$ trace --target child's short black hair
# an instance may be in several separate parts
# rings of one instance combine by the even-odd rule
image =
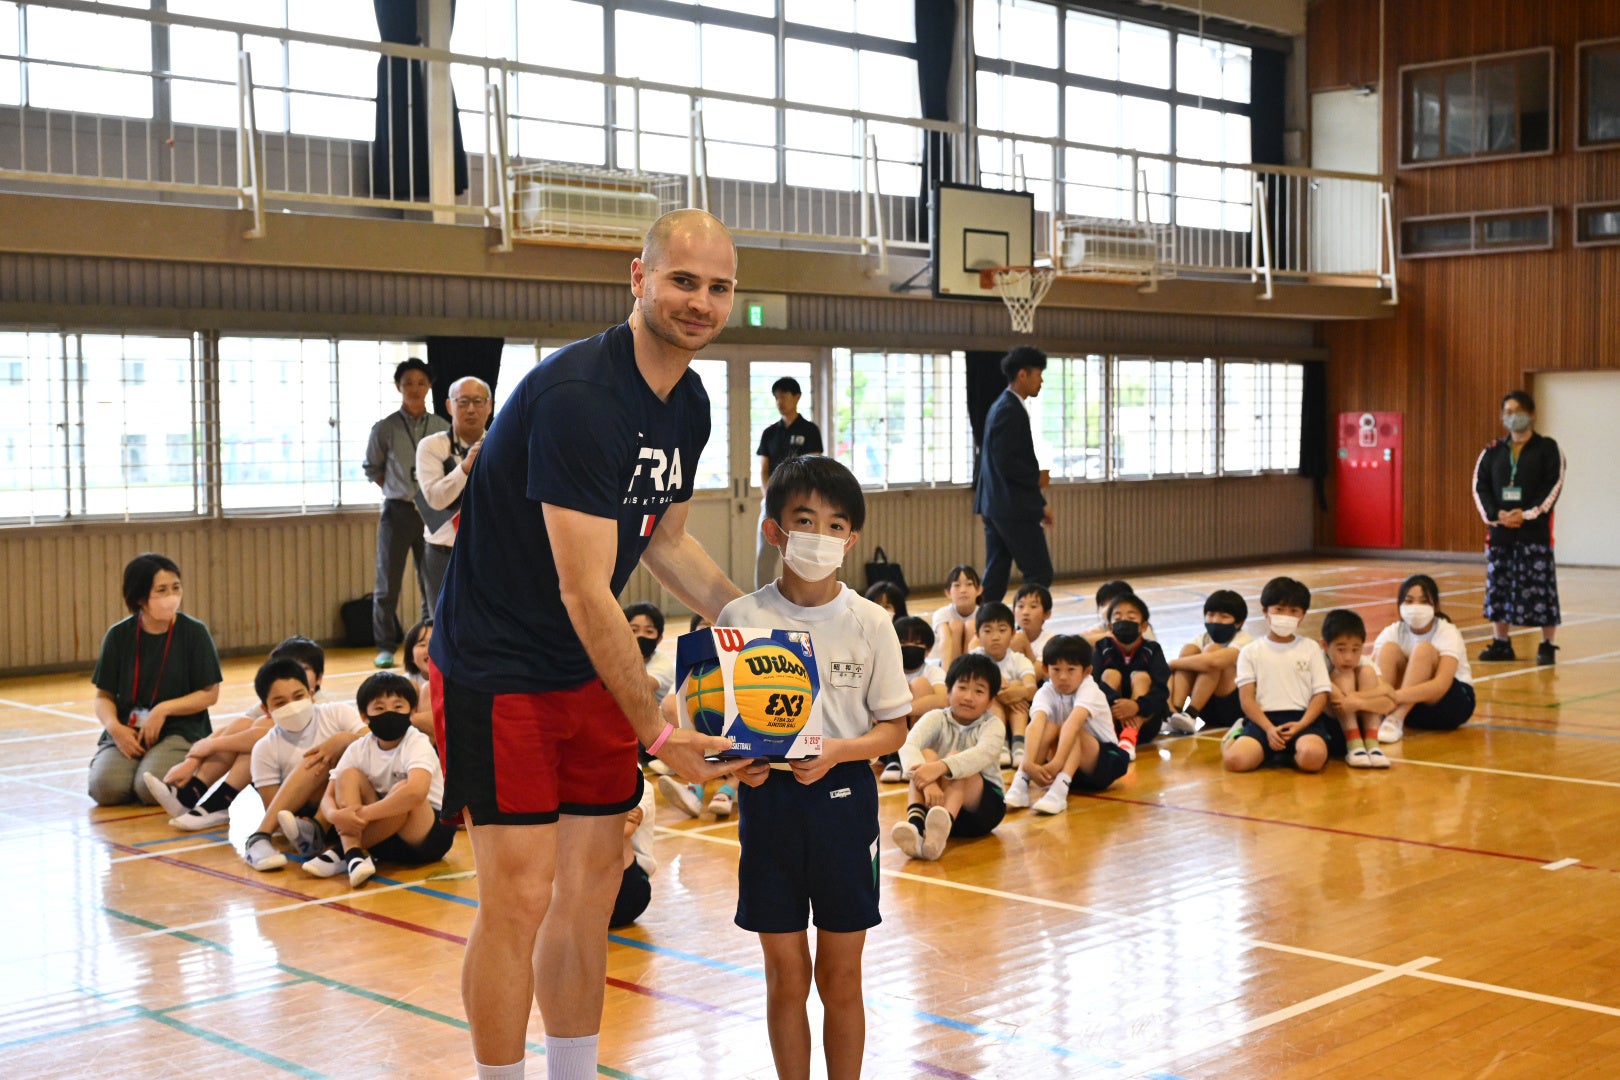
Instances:
[[[1246,602],[1240,594],[1232,590],[1222,589],[1211,593],[1206,599],[1203,610],[1206,615],[1213,613],[1228,614],[1240,628],[1248,619],[1248,610]]]
[[[1115,597],[1132,593],[1134,591],[1130,583],[1122,579],[1116,579],[1102,583],[1098,588],[1095,595],[1095,604],[1099,612],[1105,612]]]
[[[394,371],[393,379],[395,387],[400,389],[404,376],[412,371],[419,371],[428,377],[431,383],[432,373],[430,366],[422,360],[417,358],[408,358],[397,365]]]
[[[898,638],[902,644],[919,644],[930,650],[934,647],[937,638],[927,620],[916,616],[899,616],[894,621],[894,627]]]
[[[300,635],[293,635],[284,639],[268,653],[271,659],[293,659],[307,666],[314,674],[316,681],[320,681],[324,676],[325,653],[322,647],[310,638]],[[408,637],[406,645],[407,663],[410,649],[415,640]]]
[[[1150,620],[1150,614],[1149,609],[1145,602],[1133,592],[1128,591],[1111,597],[1106,610],[1109,621],[1112,621],[1114,612],[1121,604],[1129,604],[1135,607],[1140,613],[1142,622],[1147,624]]]
[[[393,672],[379,672],[370,676],[361,683],[356,692],[356,706],[364,717],[371,702],[385,695],[396,695],[405,700],[413,712],[418,704],[418,693],[413,683],[406,676]]]
[[[623,610],[627,622],[638,616],[645,616],[651,621],[659,638],[663,637],[666,622],[664,614],[657,605],[646,601],[628,604]]]
[[[123,580],[123,595],[128,610],[133,614],[139,612],[150,596],[157,573],[165,570],[180,578],[179,566],[169,557],[153,552],[146,552],[136,556],[126,565]]]
[[[1285,576],[1270,579],[1262,589],[1260,600],[1263,611],[1276,606],[1296,607],[1309,611],[1311,596],[1310,590],[1301,582]]]
[[[948,572],[945,584],[946,591],[961,577],[965,577],[977,587],[982,583],[981,575],[972,564],[959,564]]]
[[[790,376],[784,376],[775,380],[771,387],[771,394],[785,392],[798,396],[802,396],[801,386],[797,380]]]
[[[873,584],[863,594],[865,598],[882,606],[882,598],[887,598],[896,618],[905,617],[909,614],[906,604],[906,593],[891,581],[881,581]]]
[[[851,531],[858,531],[864,526],[865,512],[864,496],[859,481],[849,469],[834,459],[823,454],[809,454],[789,459],[774,468],[766,488],[765,497],[766,516],[780,525],[784,513],[793,497],[811,494],[818,495],[836,511],[847,515]]]
[[[954,686],[957,681],[964,678],[976,678],[987,682],[992,699],[1000,693],[1002,680],[1000,669],[997,663],[984,654],[970,652],[958,656],[952,663],[946,674],[946,684],[948,689]]]
[[[1526,412],[1534,413],[1536,409],[1533,397],[1527,392],[1521,389],[1516,389],[1505,394],[1501,400],[1500,406],[1504,408],[1509,401],[1515,402]]]
[[[1014,608],[1023,599],[1028,596],[1034,596],[1039,600],[1044,611],[1049,614],[1053,608],[1053,600],[1049,589],[1041,585],[1032,583],[1021,586],[1014,596]]]
[[[1092,665],[1093,647],[1082,635],[1055,635],[1044,644],[1042,654],[1042,664],[1049,668],[1056,663],[1069,663],[1088,669]]]
[[[406,672],[421,677],[426,677],[426,673],[419,668],[414,659],[414,651],[422,635],[430,630],[434,624],[431,617],[420,621],[408,630],[403,640],[403,666]]]
[[[1365,643],[1367,635],[1364,621],[1358,613],[1347,609],[1332,609],[1324,617],[1321,633],[1322,640],[1329,644],[1341,638],[1350,637]]]
[[[997,601],[992,601],[979,606],[975,614],[975,632],[981,630],[986,624],[998,622],[1003,623],[1012,629],[1015,625],[1014,617],[1010,608],[1004,603]]]
[[[294,678],[310,690],[308,673],[303,665],[297,660],[290,657],[269,658],[257,671],[254,678],[254,687],[261,705],[265,704],[273,684],[278,681]]]
[[[705,621],[704,617],[698,613],[694,613],[689,622],[689,632],[696,632],[702,625]]]
[[[1021,371],[1029,369],[1045,370],[1049,361],[1045,352],[1032,346],[1019,346],[1010,350],[1001,360],[1000,368],[1007,382],[1011,383]]]

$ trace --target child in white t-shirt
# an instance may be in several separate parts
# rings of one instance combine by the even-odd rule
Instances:
[[[432,741],[410,724],[417,701],[416,689],[404,675],[382,671],[367,678],[356,691],[356,703],[365,716],[370,734],[348,746],[338,764],[321,802],[322,813],[336,831],[341,845],[305,862],[303,870],[315,877],[331,877],[346,870],[351,887],[358,887],[376,873],[375,859],[414,866],[440,861],[451,848],[457,830],[440,819],[444,784],[439,759]]]
[[[1391,764],[1377,741],[1377,727],[1381,716],[1394,706],[1394,698],[1373,665],[1363,657],[1366,635],[1365,624],[1356,612],[1346,609],[1334,609],[1325,614],[1322,627],[1322,644],[1329,666],[1330,689],[1328,713],[1339,720],[1347,748],[1346,764],[1354,768],[1388,769]]]
[[[1012,612],[1004,603],[992,602],[980,606],[976,615],[976,630],[980,646],[975,651],[986,656],[997,664],[1002,676],[1000,691],[995,696],[990,709],[1006,724],[1009,745],[1003,750],[1000,765],[1017,768],[1023,759],[1030,704],[1036,689],[1035,667],[1027,657],[1010,649],[1015,631]]]
[[[1128,596],[1136,596],[1130,583],[1121,579],[1106,581],[1097,588],[1095,595],[1096,613],[1099,623],[1081,632],[1086,640],[1095,647],[1101,639],[1112,634],[1110,612],[1116,599]],[[1147,641],[1156,641],[1156,636],[1150,622],[1144,619],[1140,626],[1140,638]]]
[[[979,652],[959,656],[947,673],[949,707],[927,713],[912,729],[900,751],[902,767],[911,784],[906,818],[896,823],[890,834],[896,845],[910,858],[933,860],[940,858],[949,837],[968,838],[988,835],[1005,816],[999,760],[1004,735],[1001,721],[990,712],[990,705],[1000,688],[1001,674],[995,662]]]
[[[1236,679],[1245,717],[1222,744],[1223,764],[1228,771],[1247,772],[1265,765],[1291,764],[1302,772],[1321,772],[1331,755],[1345,752],[1341,728],[1324,717],[1331,687],[1323,651],[1315,641],[1296,634],[1299,622],[1309,610],[1310,592],[1302,583],[1284,576],[1270,580],[1262,590],[1261,602],[1270,633],[1240,650]]]
[[[945,592],[948,601],[933,614],[933,628],[937,641],[937,658],[942,668],[948,668],[957,656],[969,651],[974,647],[974,621],[981,589],[981,580],[978,571],[971,565],[963,564],[952,568],[947,577]]]
[[[900,641],[904,671],[912,692],[912,708],[907,720],[908,728],[929,712],[946,706],[948,702],[944,671],[927,657],[936,639],[926,620],[913,616],[894,619],[895,631]],[[880,781],[886,783],[904,783],[905,779],[897,753],[885,756]]]
[[[1031,807],[1030,785],[1035,784],[1048,789],[1032,808],[1040,814],[1055,814],[1064,809],[1072,784],[1088,791],[1103,791],[1127,772],[1131,760],[1119,743],[1110,704],[1091,674],[1092,646],[1080,635],[1052,635],[1042,656],[1050,678],[1037,690],[1032,706],[1025,757],[1004,798],[1009,809]]]
[[[1194,734],[1203,727],[1228,728],[1242,719],[1242,710],[1236,685],[1236,665],[1239,651],[1254,640],[1243,628],[1248,616],[1247,604],[1238,592],[1223,589],[1211,593],[1204,602],[1203,616],[1205,632],[1182,649],[1179,656],[1168,659],[1170,704],[1176,710],[1166,719],[1169,730],[1181,734]]]
[[[1394,690],[1395,706],[1379,726],[1378,739],[1382,744],[1401,741],[1406,727],[1442,731],[1454,730],[1471,719],[1476,703],[1471,668],[1463,638],[1456,626],[1440,611],[1438,589],[1433,577],[1416,573],[1402,583],[1399,598],[1399,620],[1384,629],[1374,643],[1373,653],[1381,676]]]
[[[1012,606],[1016,630],[1012,648],[1026,657],[1033,664],[1038,684],[1046,681],[1047,675],[1042,658],[1045,645],[1055,634],[1044,627],[1051,614],[1053,606],[1052,594],[1046,587],[1036,584],[1025,584],[1016,592]]]

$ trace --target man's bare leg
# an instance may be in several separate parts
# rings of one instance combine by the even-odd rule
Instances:
[[[559,825],[471,825],[468,829],[479,877],[479,907],[468,939],[462,973],[462,997],[469,1021],[476,1061],[493,1067],[523,1061],[534,983],[533,963],[538,933],[552,899]]]

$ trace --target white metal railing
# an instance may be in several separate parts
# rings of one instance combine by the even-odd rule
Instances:
[[[435,211],[435,219],[498,229],[497,250],[509,250],[514,237],[514,176],[550,161],[566,168],[591,162],[559,161],[526,130],[592,132],[604,151],[595,165],[683,181],[658,188],[667,206],[704,205],[725,219],[742,242],[837,248],[875,255],[881,272],[891,252],[925,253],[931,240],[927,188],[937,180],[966,181],[971,149],[981,151],[978,184],[1036,192],[1039,255],[1052,256],[1061,220],[1085,217],[1154,223],[1164,236],[1165,274],[1229,276],[1271,282],[1326,275],[1394,287],[1387,186],[1379,176],[1200,160],[982,129],[970,141],[962,125],[896,117],[396,44],[372,42],[158,11],[112,8],[82,0],[23,0],[28,5],[228,33],[236,46],[234,80],[4,54],[0,63],[127,75],[232,94],[238,107],[235,127],[75,112],[27,105],[0,106],[0,182],[39,191],[61,184],[247,208],[254,216],[248,236],[263,236],[267,206],[358,213],[392,210]],[[433,61],[477,78],[484,100],[459,111],[464,131],[471,132],[467,188],[460,194],[417,190],[429,158],[450,153],[449,147],[415,145],[407,123],[403,165],[377,177],[371,140],[262,129],[262,104],[299,98],[336,108],[376,104],[372,96],[260,81],[251,64],[249,40],[339,48],[363,64]],[[703,102],[727,102],[836,117],[851,124],[848,150],[808,149],[717,136],[704,130]],[[564,81],[621,103],[598,124],[512,109],[513,89],[521,75]],[[685,129],[643,123],[647,94],[686,102]],[[725,175],[717,160],[746,151],[773,162],[754,177]],[[402,94],[393,93],[397,63],[382,64],[389,99],[408,111],[425,108],[408,77]],[[1032,169],[1025,150],[1041,146],[1046,166]]]

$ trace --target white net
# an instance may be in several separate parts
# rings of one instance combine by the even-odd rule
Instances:
[[[1027,334],[1033,333],[1035,311],[1046,295],[1055,277],[1055,270],[1050,267],[997,268],[993,273],[994,286],[1009,310],[1013,330],[1018,333]]]

